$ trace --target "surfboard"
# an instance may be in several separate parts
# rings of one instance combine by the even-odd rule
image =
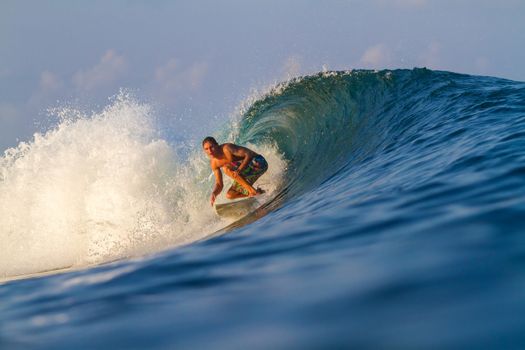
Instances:
[[[244,216],[248,214],[256,208],[258,201],[253,197],[250,197],[232,201],[225,203],[215,204],[215,210],[217,214],[221,217],[235,218],[239,218]]]

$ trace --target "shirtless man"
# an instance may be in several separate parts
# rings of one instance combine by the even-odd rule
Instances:
[[[234,182],[226,194],[227,199],[232,199],[244,197],[251,197],[265,192],[259,188],[255,189],[252,185],[268,168],[268,164],[262,155],[258,154],[247,148],[230,143],[227,143],[219,145],[213,137],[206,137],[202,142],[203,149],[210,159],[210,164],[216,179],[214,188],[210,198],[210,202],[212,206],[223,188],[223,184],[221,167],[226,174],[234,180]]]

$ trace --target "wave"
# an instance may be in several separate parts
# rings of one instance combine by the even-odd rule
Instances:
[[[448,142],[467,132],[468,124],[473,124],[469,132],[474,132],[475,124],[495,122],[513,108],[517,111],[523,103],[524,84],[497,78],[472,76],[448,72],[434,71],[424,69],[404,70],[323,72],[313,76],[302,77],[277,85],[272,91],[256,102],[245,112],[239,131],[238,140],[242,142],[273,142],[289,163],[283,190],[293,197],[315,188],[321,183],[347,169],[357,172],[361,165],[368,164],[375,158],[381,160],[377,166],[387,168],[398,159],[419,155],[432,147],[446,147]]]
[[[246,224],[260,217],[260,211],[232,226],[214,216],[212,210],[206,210],[211,183],[209,166],[200,149],[200,140],[185,155],[177,151],[178,147],[161,138],[151,107],[121,93],[103,112],[86,114],[70,109],[60,109],[61,121],[57,127],[43,134],[35,134],[34,140],[7,151],[0,161],[0,237],[7,253],[0,256],[0,275],[6,277],[70,267],[82,267],[132,256],[139,256],[202,239],[222,228]],[[470,158],[470,166],[488,166],[476,157],[483,157],[483,142],[475,136],[498,124],[511,112],[515,119],[506,123],[524,124],[524,84],[501,79],[419,69],[404,70],[329,72],[298,78],[279,84],[254,102],[237,120],[225,125],[221,141],[232,140],[249,146],[269,159],[270,169],[264,184],[273,198],[264,208],[263,215],[309,192],[350,195],[361,192],[367,198],[379,194],[372,190],[379,183],[389,182],[388,191],[422,185],[433,178],[475,176],[475,170],[464,171]],[[507,127],[497,136],[517,143],[520,138]],[[304,207],[315,208],[316,202],[305,202]],[[516,156],[503,153],[502,158]],[[332,185],[339,181],[346,186]]]

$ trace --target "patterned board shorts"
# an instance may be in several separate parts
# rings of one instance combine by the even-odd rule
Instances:
[[[239,174],[251,185],[262,175],[267,171],[268,167],[267,161],[265,159],[262,155],[258,155],[251,160],[251,162]],[[249,192],[237,182],[235,180],[230,188],[234,190],[245,195],[249,195]],[[232,170],[236,170],[242,162],[240,161],[236,161],[232,163]]]

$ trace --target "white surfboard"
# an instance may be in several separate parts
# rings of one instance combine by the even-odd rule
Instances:
[[[256,209],[258,203],[255,197],[250,197],[223,203],[215,204],[215,210],[217,214],[221,217],[230,218],[240,218],[248,214],[252,211]]]

